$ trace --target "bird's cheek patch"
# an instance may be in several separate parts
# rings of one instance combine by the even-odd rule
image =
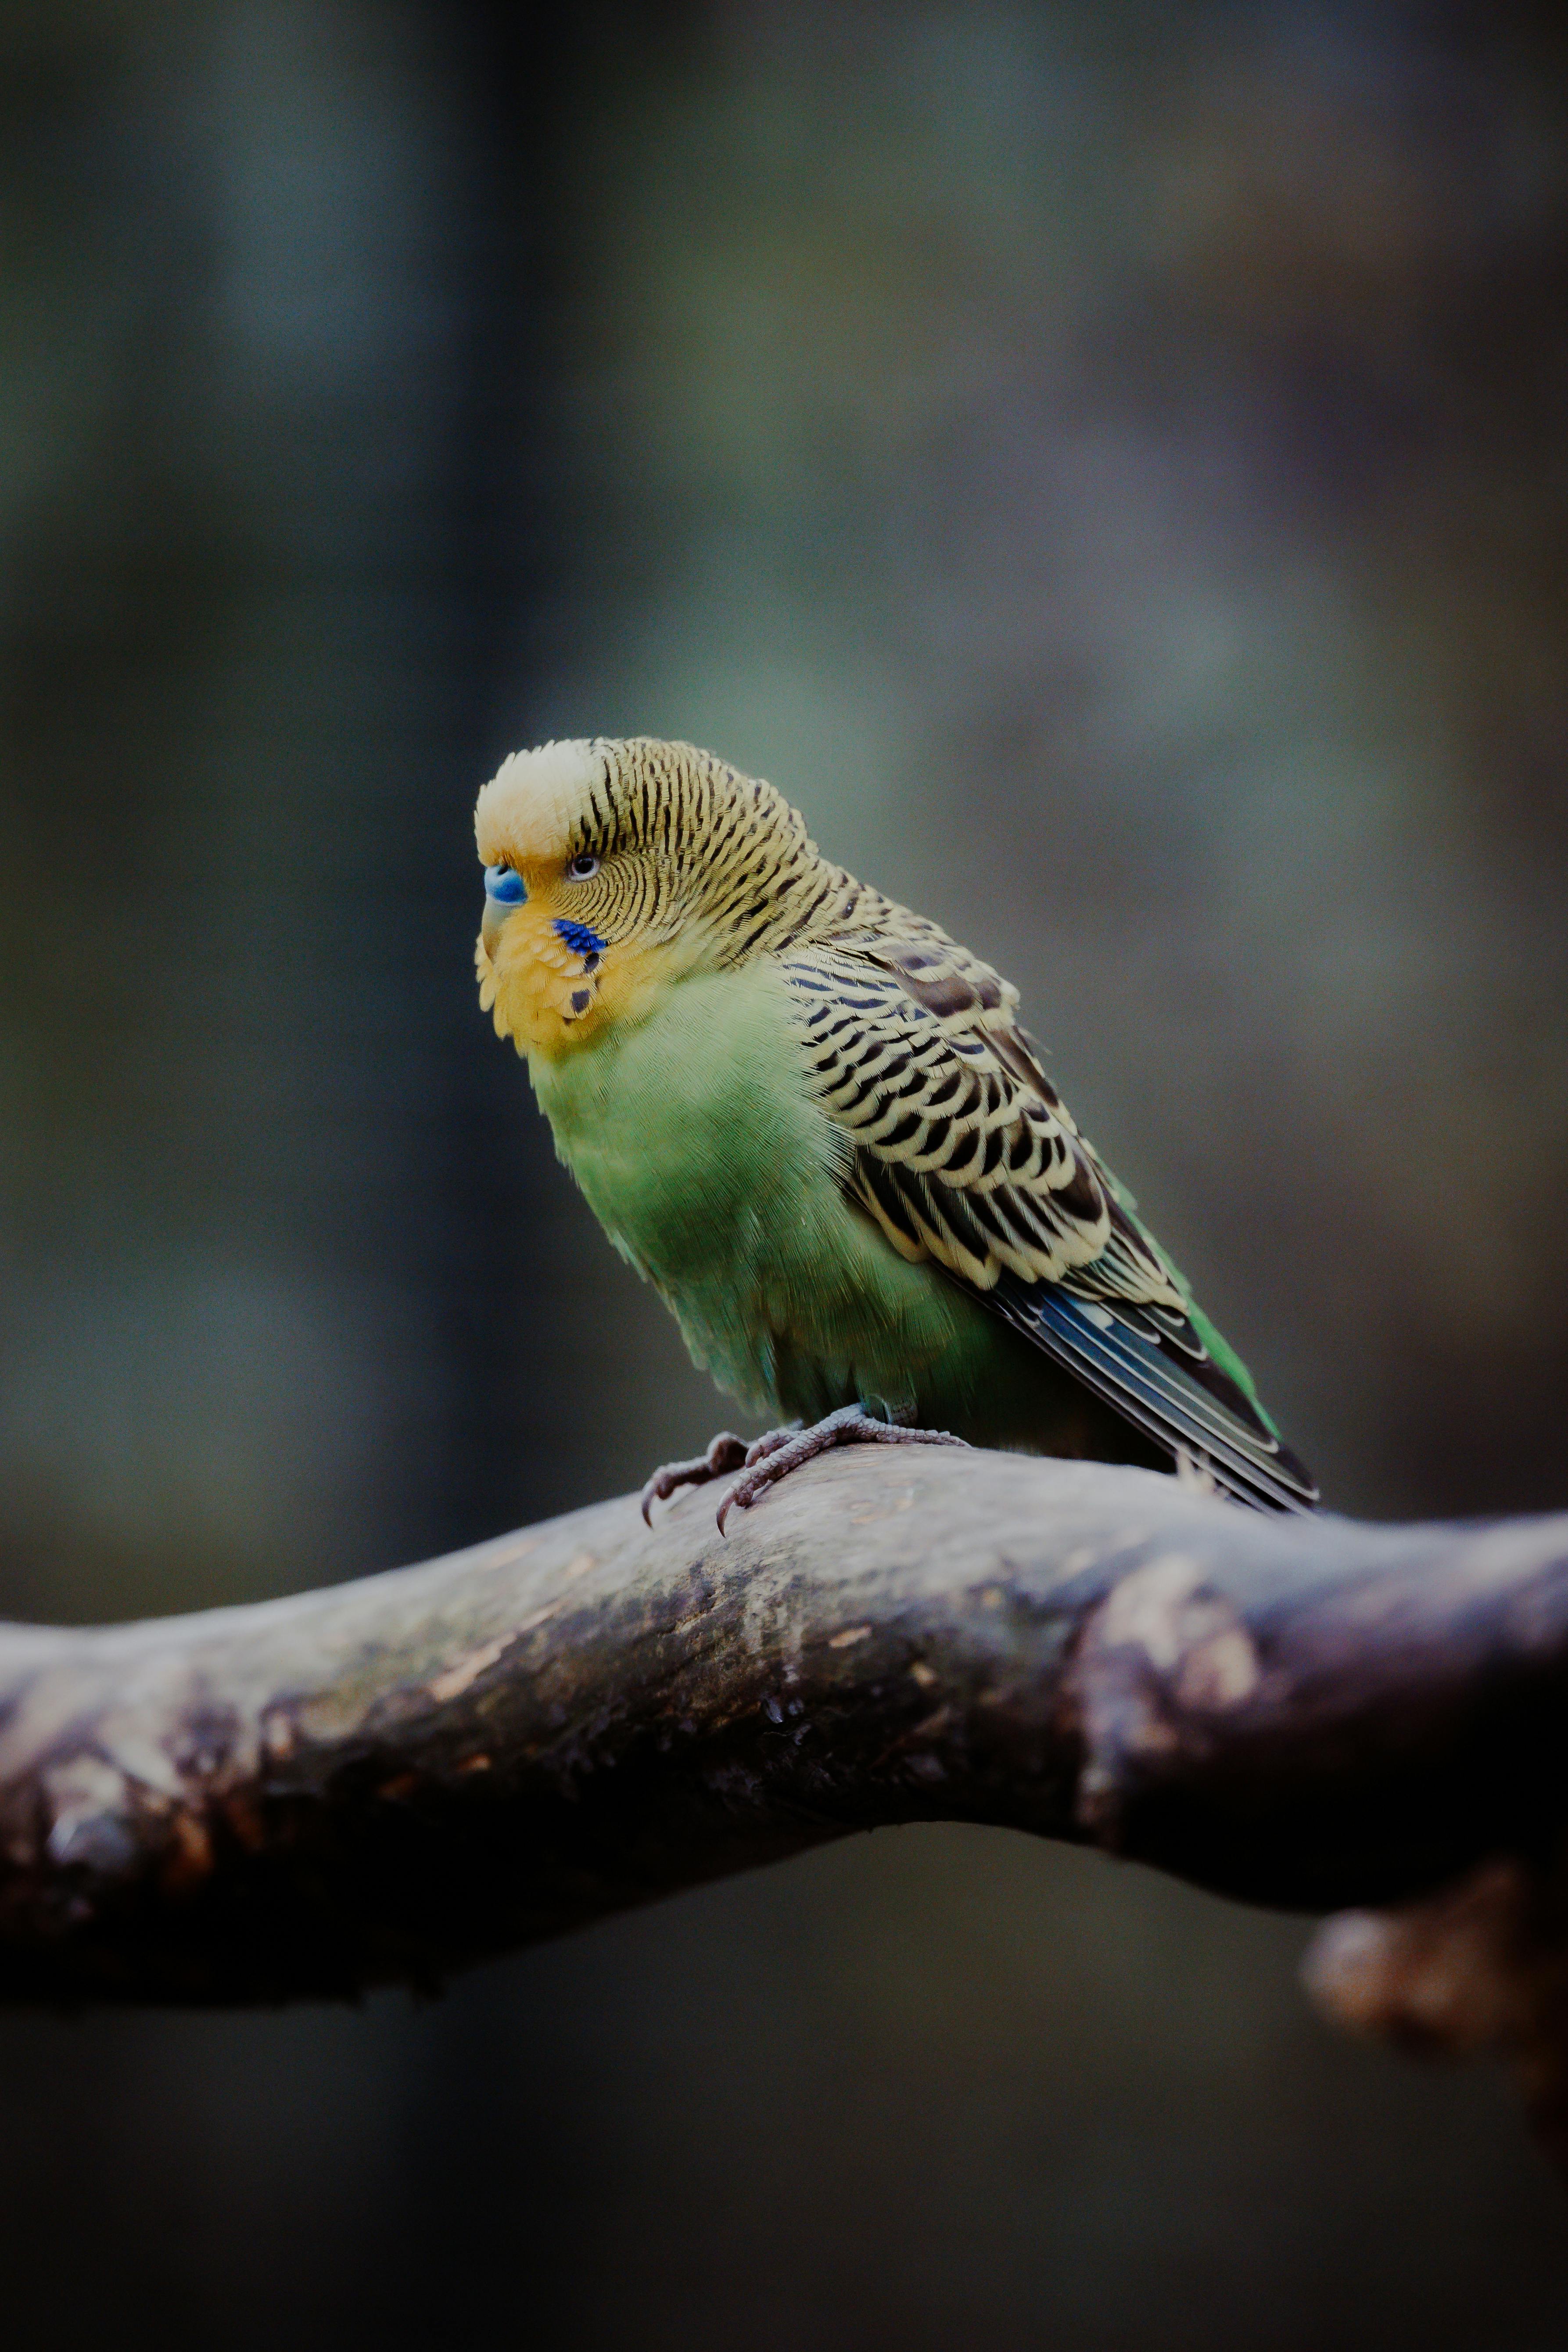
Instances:
[[[561,917],[552,919],[552,929],[570,956],[581,961],[581,975],[570,974],[570,983],[559,1006],[562,1022],[569,1026],[582,1019],[591,1010],[596,992],[595,975],[609,943],[588,925]]]
[[[588,926],[565,919],[558,918],[553,920],[552,927],[557,935],[573,953],[582,958],[587,971],[594,971],[608,943]]]

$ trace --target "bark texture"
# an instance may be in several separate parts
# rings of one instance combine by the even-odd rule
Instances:
[[[719,1538],[712,1489],[686,1496],[648,1532],[627,1497],[416,1567],[260,1605],[106,1629],[0,1628],[0,1996],[229,2003],[349,1993],[394,1979],[426,1985],[481,1957],[858,1829],[920,1819],[971,1819],[1106,1846],[1245,1900],[1310,1910],[1406,1903],[1503,1856],[1518,1885],[1544,1885],[1568,1804],[1568,1516],[1459,1527],[1267,1519],[1145,1471],[917,1447],[835,1454],[800,1473]],[[1321,1956],[1319,1993],[1340,2014],[1393,2032],[1341,1951]]]

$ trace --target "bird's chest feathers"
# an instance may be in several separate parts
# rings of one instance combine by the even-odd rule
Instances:
[[[762,968],[741,972],[691,974],[667,989],[656,1008],[639,1021],[606,1026],[594,1043],[568,1055],[530,1056],[531,1076],[565,1159],[610,1235],[639,1268],[672,1293],[737,1271],[749,1255],[777,1257],[773,1227],[798,1218],[806,1201],[831,1189],[827,1126],[801,1087],[784,992],[777,976]]]
[[[760,1412],[819,1413],[865,1392],[905,1402],[910,1366],[942,1351],[952,1336],[945,1287],[889,1247],[877,1227],[846,1201],[833,1172],[844,1142],[805,1090],[800,1040],[780,974],[763,963],[736,972],[691,974],[668,991],[649,1016],[572,1055],[530,1057],[531,1076],[563,1157],[616,1247],[659,1290],[676,1313],[692,1356],[723,1388]]]

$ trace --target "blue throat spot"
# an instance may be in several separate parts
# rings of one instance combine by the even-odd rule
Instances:
[[[566,919],[554,919],[553,928],[569,950],[579,956],[595,959],[605,951],[607,942],[588,927]]]

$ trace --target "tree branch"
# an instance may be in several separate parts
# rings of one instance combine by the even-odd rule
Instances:
[[[956,1817],[1100,1844],[1245,1900],[1316,1910],[1416,1897],[1500,1853],[1531,1874],[1555,1853],[1568,1798],[1568,1516],[1487,1525],[1382,1528],[1330,1519],[1272,1521],[1142,1471],[916,1448],[839,1454],[795,1476],[720,1539],[710,1491],[685,1496],[650,1534],[621,1499],[423,1565],[267,1604],[107,1629],[0,1628],[0,1996],[222,2003],[349,1993],[394,1979],[430,1984],[468,1961],[872,1824]]]

